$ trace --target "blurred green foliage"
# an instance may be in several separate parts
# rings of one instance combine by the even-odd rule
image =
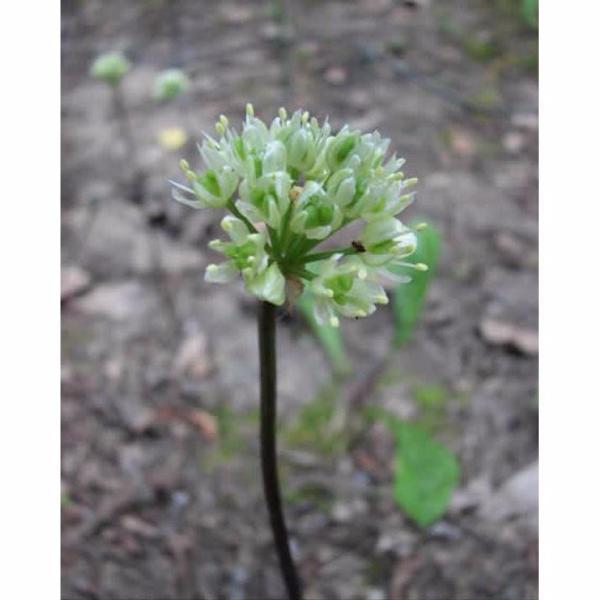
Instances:
[[[403,267],[395,268],[394,273],[411,276],[411,283],[401,284],[395,287],[392,304],[395,330],[394,343],[399,346],[409,340],[420,315],[429,284],[436,271],[440,247],[440,234],[434,226],[430,225],[417,233],[418,239],[417,249],[411,257],[411,262],[421,262],[428,265],[429,270],[424,272],[417,271]]]
[[[337,405],[339,394],[339,387],[334,383],[329,383],[323,387],[311,401],[302,407],[294,421],[282,431],[282,436],[285,442],[293,446],[299,446],[314,449],[323,454],[331,454],[345,450],[347,443],[347,433],[344,426],[345,419],[339,419],[341,407]]]
[[[438,409],[444,406],[449,396],[448,390],[442,386],[435,384],[421,384],[413,387],[413,395],[417,403],[422,407],[426,409]]]
[[[403,510],[420,526],[427,526],[442,516],[446,509],[452,492],[458,483],[460,470],[457,459],[445,446],[438,442],[428,433],[417,426],[403,421],[388,421],[396,441],[396,453],[394,461],[394,498]]]
[[[401,420],[382,408],[371,406],[366,410],[370,420],[380,420],[384,422],[394,437],[395,445],[393,492],[394,498],[402,510],[420,526],[425,527],[441,517],[447,508],[452,493],[458,483],[460,474],[460,466],[454,454],[427,431],[418,425]],[[442,397],[440,390],[434,391],[432,385],[430,390],[424,394],[429,403],[433,397],[434,402],[440,402]]]
[[[488,62],[501,54],[501,50],[495,40],[491,39],[485,39],[478,36],[470,36],[465,37],[463,44],[463,48],[467,56],[476,61],[481,62]]]
[[[532,29],[538,29],[538,0],[496,0],[495,3],[497,9],[516,20],[525,24]]]
[[[526,23],[532,28],[537,29],[538,27],[538,0],[522,0],[521,12]]]
[[[345,351],[343,340],[340,327],[334,327],[327,325],[319,325],[316,321],[314,314],[313,305],[314,300],[310,294],[306,293],[300,297],[297,303],[299,309],[307,321],[311,329],[321,344],[333,371],[334,375],[342,377],[350,373],[351,367]]]
[[[246,446],[248,433],[246,429],[250,427],[254,433],[259,421],[259,407],[239,413],[226,404],[222,404],[212,413],[216,421],[218,434],[216,444],[204,456],[207,468],[211,469],[230,461]]]
[[[303,483],[293,490],[286,490],[284,493],[285,502],[291,504],[296,504],[307,503],[315,506],[324,511],[329,510],[334,501],[334,497],[331,488],[317,481],[308,481]]]
[[[448,410],[451,403],[455,406],[459,406],[464,407],[469,399],[468,395],[452,393],[449,389],[439,384],[425,383],[414,384],[411,390],[414,399],[418,407],[419,415],[415,423],[427,431],[433,434],[439,432],[448,430]]]

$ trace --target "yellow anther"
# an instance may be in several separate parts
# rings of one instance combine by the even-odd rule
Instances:
[[[303,190],[303,188],[299,186],[293,186],[290,191],[289,195],[291,200],[294,201],[297,199]]]

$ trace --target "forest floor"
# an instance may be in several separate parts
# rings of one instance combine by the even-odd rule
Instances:
[[[442,231],[442,256],[420,323],[410,344],[392,348],[393,318],[387,306],[368,319],[344,322],[341,327],[353,370],[345,380],[334,379],[320,346],[299,314],[281,315],[278,330],[281,467],[287,517],[308,599],[425,600],[534,600],[537,596],[537,298],[537,137],[537,36],[505,2],[367,0],[319,2],[113,1],[63,2],[62,275],[62,578],[64,600],[279,599],[284,596],[264,506],[258,459],[256,306],[239,284],[219,286],[203,282],[203,268],[215,259],[205,244],[218,235],[218,211],[192,211],[171,201],[167,179],[177,178],[179,157],[195,162],[195,143],[223,112],[237,122],[249,100],[266,120],[283,104],[367,130],[378,128],[406,160],[406,174],[419,177],[418,200],[405,216],[421,216]],[[392,494],[393,440],[384,426],[365,417],[365,405],[381,406],[402,418],[424,422],[459,458],[462,477],[445,516],[429,528],[418,528],[395,504]],[[107,88],[87,75],[93,57],[112,48],[123,49],[134,64],[122,87],[134,143],[128,149]],[[153,79],[161,69],[182,66],[193,78],[190,92],[171,104],[157,104],[151,97]],[[167,151],[156,142],[158,131],[175,126],[187,130],[189,143],[177,151]],[[439,400],[433,410],[423,399],[433,388]],[[278,12],[289,4],[289,21]]]

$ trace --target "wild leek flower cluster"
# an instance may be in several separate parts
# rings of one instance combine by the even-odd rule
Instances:
[[[99,56],[93,63],[90,70],[92,76],[103,81],[112,86],[117,86],[123,77],[130,69],[130,63],[124,55],[118,52],[111,52]]]
[[[168,69],[160,73],[157,77],[154,84],[154,96],[157,100],[164,101],[172,100],[185,92],[189,85],[189,80],[186,74],[179,69]]]
[[[241,134],[231,127],[223,115],[215,126],[219,139],[206,136],[199,148],[206,170],[196,173],[184,159],[180,165],[189,182],[188,186],[172,182],[174,199],[194,208],[226,208],[229,213],[220,224],[230,239],[211,241],[209,247],[225,255],[225,262],[207,266],[205,280],[213,282],[229,282],[241,273],[246,289],[261,299],[279,305],[294,298],[305,288],[313,294],[317,322],[335,326],[339,324],[338,316],[364,317],[372,313],[378,304],[386,304],[388,299],[382,284],[388,281],[408,281],[407,277],[390,272],[400,265],[426,271],[426,265],[405,260],[416,250],[416,233],[395,217],[413,201],[414,193],[409,190],[418,180],[406,178],[400,169],[404,161],[394,155],[385,160],[390,141],[381,137],[378,132],[362,134],[345,126],[334,135],[327,120],[322,125],[307,112],[297,111],[290,118],[283,107],[269,126],[255,116],[252,106],[248,104]],[[319,251],[316,247],[347,225],[359,219],[364,223],[360,235],[347,247]]]

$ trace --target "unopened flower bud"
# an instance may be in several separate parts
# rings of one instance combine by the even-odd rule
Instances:
[[[189,87],[189,80],[186,74],[182,71],[178,69],[169,69],[160,73],[155,80],[154,89],[154,97],[161,101],[166,101],[174,99],[184,92]]]
[[[118,52],[111,52],[100,56],[94,61],[91,67],[90,72],[92,76],[114,86],[118,85],[123,77],[130,70],[130,63],[124,55]]]

